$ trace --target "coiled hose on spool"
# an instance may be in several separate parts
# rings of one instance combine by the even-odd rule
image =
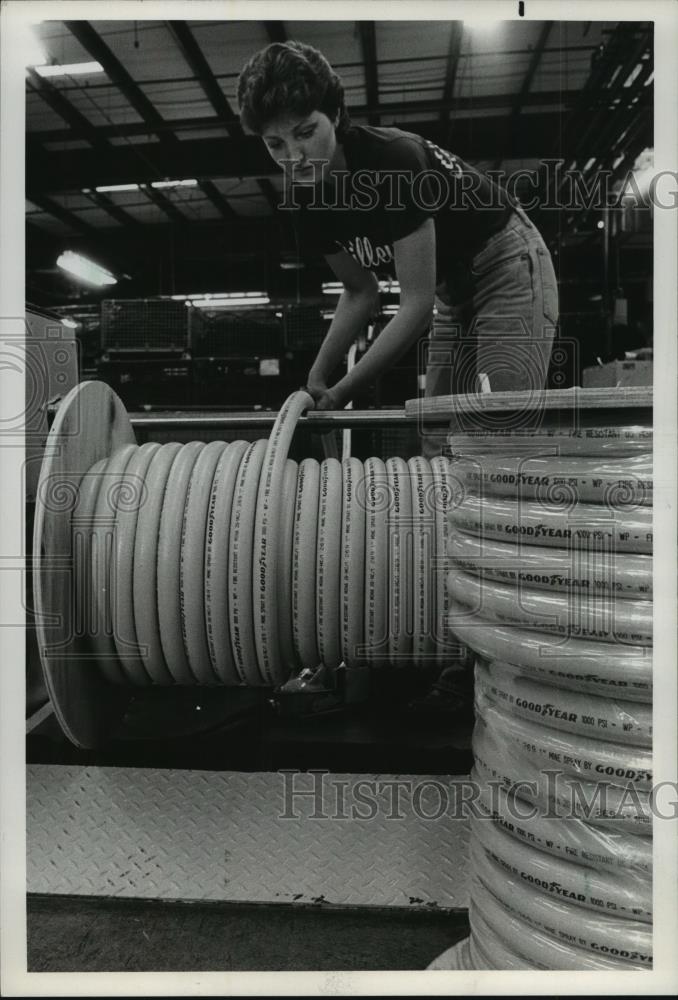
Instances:
[[[79,479],[70,525],[77,588],[76,613],[84,625],[87,650],[108,681],[117,685],[276,685],[302,667],[415,663],[423,666],[445,659],[445,627],[448,600],[442,569],[447,541],[448,460],[356,459],[294,462],[287,457],[298,417],[312,402],[305,392],[297,392],[284,403],[268,441],[125,445],[84,470]]]
[[[470,939],[453,957],[456,966],[495,969],[639,969],[651,967],[651,781],[652,510],[651,429],[647,427],[589,427],[575,434],[552,431],[480,433],[450,439],[451,471],[459,500],[450,509],[448,593],[451,601],[450,628],[480,656],[475,669],[476,717],[473,746],[479,797],[472,821]]]

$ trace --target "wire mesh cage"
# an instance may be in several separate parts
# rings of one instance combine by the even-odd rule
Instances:
[[[218,358],[251,357],[251,358],[278,357],[283,349],[283,326],[280,314],[270,310],[254,310],[242,311],[228,310],[218,314],[213,314],[205,319],[199,331],[195,331],[192,340],[194,356],[201,358],[211,357]]]
[[[199,310],[186,305],[184,301],[168,299],[136,299],[124,300],[103,300],[101,307],[101,346],[104,351],[150,352],[155,351],[189,351],[193,337],[199,335],[204,323]]]
[[[291,305],[286,307],[284,316],[285,330],[284,341],[286,350],[300,350],[317,348],[321,345],[328,327],[328,322],[322,317],[320,307],[307,305]]]

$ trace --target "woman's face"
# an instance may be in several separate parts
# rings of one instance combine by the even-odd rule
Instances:
[[[329,171],[340,166],[343,159],[335,134],[335,124],[322,111],[313,111],[306,116],[282,116],[267,124],[262,133],[262,137],[272,158],[283,168],[287,184],[317,184],[326,179]]]

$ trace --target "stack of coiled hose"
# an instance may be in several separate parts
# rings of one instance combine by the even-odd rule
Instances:
[[[126,445],[91,467],[80,481],[72,525],[79,625],[102,672],[112,683],[142,685],[276,685],[301,668],[415,663],[424,666],[445,661],[445,625],[448,609],[443,564],[447,536],[448,460],[402,459],[290,460],[288,454],[297,419],[312,400],[302,391],[285,402],[268,441]]]
[[[452,494],[447,585],[451,603],[450,628],[476,652],[474,762],[477,798],[472,809],[470,937],[457,948],[453,961],[459,969],[644,969],[652,964],[651,802],[652,540],[652,431],[646,426],[614,425],[560,431],[477,433],[450,437]]]

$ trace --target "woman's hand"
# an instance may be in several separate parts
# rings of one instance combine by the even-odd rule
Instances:
[[[315,403],[329,390],[324,378],[316,375],[311,371],[308,376],[308,380],[305,389],[312,397]]]
[[[334,390],[327,387],[327,385],[319,380],[309,378],[309,382],[305,387],[306,391],[312,396],[314,403],[313,410],[332,410],[340,408],[336,394]]]
[[[337,410],[341,408],[334,390],[329,387],[316,401],[315,406],[315,410],[319,411],[324,410]]]

